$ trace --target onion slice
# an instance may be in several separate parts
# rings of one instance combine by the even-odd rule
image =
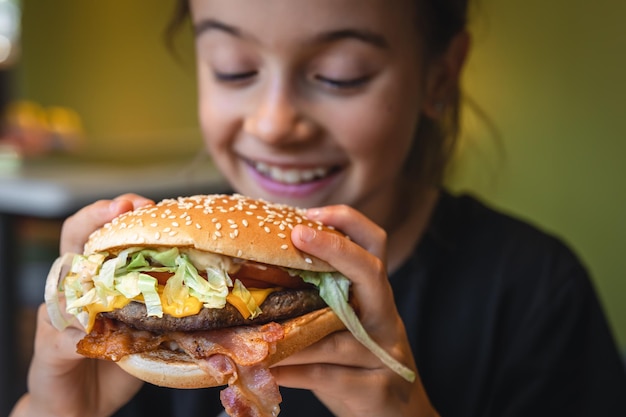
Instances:
[[[72,260],[76,254],[72,253],[65,253],[54,261],[49,272],[46,280],[44,297],[46,306],[51,322],[56,329],[62,330],[70,325],[71,321],[67,319],[59,295],[61,291],[62,278],[66,275],[72,264]]]

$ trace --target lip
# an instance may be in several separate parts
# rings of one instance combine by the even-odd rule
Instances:
[[[274,164],[266,162],[262,162],[244,158],[246,168],[250,176],[262,189],[271,194],[284,197],[303,198],[308,197],[327,187],[336,180],[342,171],[341,165],[326,165],[303,167],[284,164]],[[279,180],[273,177],[267,172],[270,169],[276,169],[283,172],[287,177],[289,172],[294,175],[298,172],[307,179],[301,178],[301,182],[295,182],[291,183]],[[309,179],[311,175],[310,172],[315,172],[319,175],[324,170],[323,176],[316,176]],[[262,164],[264,172],[261,172],[257,167]]]

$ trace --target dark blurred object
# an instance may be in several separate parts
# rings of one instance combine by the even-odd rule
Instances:
[[[0,110],[4,110],[13,97],[11,68],[13,64],[18,58],[21,21],[19,0],[6,0],[0,2]],[[17,355],[16,343],[8,338],[15,334],[17,318],[10,305],[0,305],[0,415],[7,415],[20,392],[20,384],[14,380],[17,373],[16,361]],[[15,248],[10,239],[4,238],[14,235],[14,224],[10,216],[0,216],[0,282],[5,290],[15,291],[12,277],[15,270],[11,267],[15,256]]]
[[[0,333],[2,342],[0,344],[0,415],[7,415],[18,396],[21,389],[20,383],[16,381],[17,369],[16,360],[17,356],[15,339],[12,339],[16,333],[16,325],[17,317],[11,303],[0,303]],[[0,216],[0,280],[3,290],[15,295],[15,282],[13,278],[16,272],[14,261],[16,254],[13,238],[15,234],[13,216]]]

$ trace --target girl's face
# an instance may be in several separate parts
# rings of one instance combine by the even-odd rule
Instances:
[[[207,146],[215,162],[234,188],[240,193],[304,207],[349,203],[376,221],[384,222],[396,200],[400,173],[411,144],[424,97],[424,76],[412,2],[402,0],[191,0],[194,27],[196,31],[200,119]]]

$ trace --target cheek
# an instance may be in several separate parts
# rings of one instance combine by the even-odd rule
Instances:
[[[212,88],[210,84],[200,77],[200,90],[198,107],[199,117],[199,121],[202,131],[206,147],[213,153],[223,150],[232,140],[237,131],[241,117],[237,111],[242,107],[226,95],[220,94],[219,89]]]
[[[419,117],[419,98],[401,99],[397,97],[407,97],[406,92],[397,94],[386,94],[352,109],[352,111],[342,113],[341,129],[342,145],[355,162],[364,163],[374,166],[375,170],[392,168],[399,170],[410,149]]]

